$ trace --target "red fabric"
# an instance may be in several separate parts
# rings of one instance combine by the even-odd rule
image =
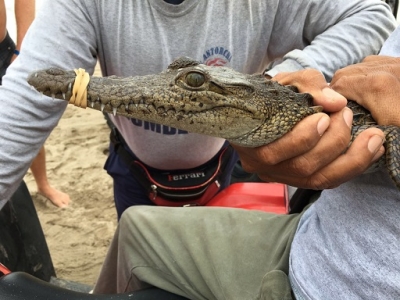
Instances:
[[[219,193],[205,205],[210,206],[229,207],[264,211],[267,212],[282,214],[288,214],[289,204],[288,198],[287,185],[276,183],[257,183],[247,182],[245,183],[234,183]]]
[[[0,263],[0,275],[2,272],[2,275],[6,275],[12,272],[7,268],[7,267]]]

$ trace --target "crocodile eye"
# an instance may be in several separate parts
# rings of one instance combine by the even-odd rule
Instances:
[[[196,72],[191,72],[186,75],[186,82],[189,86],[197,88],[204,84],[205,80],[205,76],[203,74]]]

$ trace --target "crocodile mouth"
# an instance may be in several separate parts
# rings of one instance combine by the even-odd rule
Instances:
[[[170,105],[158,105],[142,99],[136,102],[130,101],[127,103],[121,103],[121,101],[109,101],[108,103],[104,103],[99,99],[88,101],[88,105],[92,108],[100,110],[104,112],[112,113],[114,115],[120,114],[127,115],[132,115],[132,117],[138,117],[135,115],[139,114],[144,115],[157,113],[155,115],[171,117],[175,115],[191,117],[198,115],[212,115],[222,117],[256,117],[256,112],[247,108],[238,107],[233,105],[218,105],[202,104],[195,106],[188,107],[185,103]]]
[[[115,116],[120,115],[125,117],[139,119],[150,122],[165,125],[195,133],[218,136],[223,134],[226,139],[233,138],[247,133],[258,127],[263,121],[257,118],[252,112],[228,105],[218,106],[210,106],[199,110],[181,109],[174,107],[157,106],[148,103],[144,104],[137,103],[121,104],[117,107],[107,104],[101,104],[98,102],[93,102],[89,104],[93,108],[101,110],[104,112],[111,113]]]

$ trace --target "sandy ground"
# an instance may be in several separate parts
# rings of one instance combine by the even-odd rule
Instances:
[[[116,226],[116,216],[112,193],[112,183],[110,178],[102,168],[106,157],[104,153],[108,144],[108,129],[101,114],[95,111],[84,110],[69,106],[59,124],[45,144],[47,157],[47,170],[49,179],[52,185],[69,194],[72,201],[68,208],[62,209],[56,207],[47,199],[36,193],[36,184],[29,171],[25,178],[34,201],[47,241],[56,271],[58,277],[83,283],[94,284]]]
[[[29,170],[25,178],[34,201],[48,244],[56,271],[58,277],[92,285],[96,279],[110,242],[116,227],[117,219],[113,200],[112,181],[103,168],[108,148],[109,130],[101,113],[94,110],[77,108],[69,105],[58,125],[50,136],[45,145],[46,150],[47,170],[49,181],[55,187],[69,194],[72,201],[68,208],[62,209],[56,207],[48,200],[36,192],[36,184]]]

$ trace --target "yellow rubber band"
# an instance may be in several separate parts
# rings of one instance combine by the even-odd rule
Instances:
[[[90,79],[89,75],[84,69],[80,68],[74,70],[76,74],[76,77],[75,82],[73,88],[72,95],[69,101],[69,103],[82,108],[86,108],[87,106],[87,87],[89,83]]]

